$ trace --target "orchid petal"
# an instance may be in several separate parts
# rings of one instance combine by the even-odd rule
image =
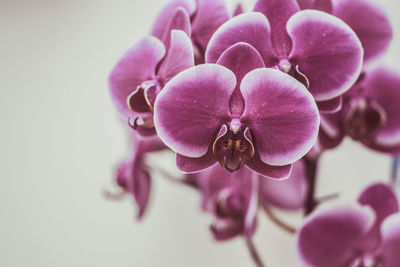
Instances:
[[[290,17],[294,14],[300,10],[298,3],[294,0],[258,0],[255,5],[254,11],[263,13],[268,19],[270,23],[271,27],[271,39],[275,50],[278,56],[286,56],[290,53],[292,46],[291,40],[286,31],[286,24]]]
[[[348,266],[357,254],[357,250],[361,247],[363,239],[373,224],[374,218],[373,212],[368,208],[364,208],[358,205],[340,205],[315,211],[308,217],[303,225],[298,231],[297,242],[298,253],[303,263],[307,266],[320,266],[329,267]]]
[[[213,138],[221,125],[229,121],[230,116],[229,111],[229,100],[236,85],[236,79],[234,74],[229,70],[224,67],[213,64],[205,64],[196,66],[182,72],[173,78],[164,88],[158,96],[155,103],[154,118],[154,123],[158,134],[161,140],[174,151],[188,157],[199,157],[205,155]]]
[[[204,52],[210,39],[214,32],[225,22],[230,18],[229,12],[225,0],[203,0],[198,2],[198,6],[197,11],[192,23],[192,37],[197,45],[198,43]]]
[[[198,158],[187,157],[177,153],[176,156],[176,164],[179,170],[185,173],[195,173],[203,170],[217,163],[217,161],[211,149],[209,149],[206,154]]]
[[[307,182],[305,165],[303,161],[299,160],[294,163],[292,171],[289,178],[284,180],[260,179],[260,200],[263,205],[272,205],[285,210],[298,210],[303,207],[307,192]]]
[[[273,51],[270,36],[270,26],[266,17],[260,13],[254,12],[249,12],[236,16],[225,23],[215,32],[210,41],[206,51],[206,62],[215,63],[224,51],[233,45],[239,42],[246,42],[255,48],[260,54],[268,67],[273,66],[279,61]]]
[[[239,116],[243,113],[244,105],[244,101],[243,97],[240,92],[240,84],[244,76],[249,72],[255,69],[264,67],[263,61],[259,53],[250,45],[246,43],[241,42],[233,45],[223,52],[219,59],[218,58],[217,64],[224,66],[231,70],[235,74],[237,81],[236,87],[234,91],[230,100],[230,110],[232,115],[239,115]]]
[[[245,109],[242,121],[248,124],[254,135],[258,152],[262,161],[268,164],[281,166],[290,164],[298,160],[307,153],[315,142],[317,137],[319,124],[319,116],[317,107],[311,95],[303,85],[292,77],[278,70],[262,68],[254,70],[247,74],[243,79],[241,85],[241,91],[245,100]]]
[[[308,79],[310,83],[310,91],[316,100],[321,101],[337,97],[349,89],[356,81],[361,71],[363,50],[361,44],[356,35],[349,26],[339,19],[333,16],[323,12],[312,10],[305,10],[297,13],[290,18],[287,25],[287,31],[293,42],[293,48],[289,58],[292,64],[298,65],[299,69]]]
[[[170,0],[168,4],[166,4],[157,17],[153,26],[152,35],[160,39],[162,39],[165,35],[165,33],[171,31],[166,26],[170,24],[172,19],[176,12],[177,8],[182,8],[186,10],[189,16],[189,17],[193,15],[196,9],[196,0]]]
[[[178,7],[175,14],[174,15],[171,19],[170,23],[164,33],[164,35],[161,39],[165,46],[167,51],[169,50],[171,39],[171,32],[174,30],[181,30],[187,34],[189,37],[191,34],[191,28],[190,19],[188,14],[184,8],[180,7]]]
[[[161,78],[164,83],[168,82],[172,78],[177,74],[184,70],[194,66],[194,56],[193,47],[191,41],[187,35],[183,31],[177,30],[172,30],[171,35],[171,45],[166,56],[161,65],[159,71],[157,75]]]
[[[367,205],[371,207],[375,211],[376,219],[374,225],[369,234],[368,239],[363,242],[363,245],[366,250],[374,251],[381,242],[380,231],[380,227],[383,220],[390,215],[399,212],[399,204],[396,197],[395,193],[391,187],[385,184],[381,183],[377,183],[370,186],[364,190],[358,199],[358,202],[363,205]]]
[[[165,54],[165,49],[163,44],[157,38],[151,37],[146,37],[138,42],[124,54],[122,58],[118,62],[111,73],[109,78],[109,82],[112,98],[119,111],[125,115],[129,115],[133,112],[128,108],[127,101],[128,96],[144,81],[154,79],[156,67]]]
[[[338,112],[342,107],[342,97],[340,96],[329,100],[323,101],[317,101],[316,103],[320,112],[323,113],[329,113],[327,114]]]
[[[151,186],[151,182],[150,175],[147,171],[142,169],[135,165],[133,167],[133,182],[132,193],[137,204],[138,208],[137,218],[140,219],[143,215],[147,207],[149,199]]]
[[[256,153],[252,159],[251,159],[246,163],[247,167],[263,176],[267,178],[278,179],[284,179],[288,178],[290,174],[292,169],[292,165],[276,166],[272,166],[267,164],[262,161],[257,153]]]
[[[386,115],[386,122],[376,135],[375,144],[388,147],[400,145],[400,74],[386,68],[380,68],[370,73],[367,77],[365,89],[365,96],[376,101],[380,106],[384,108]]]
[[[389,46],[393,34],[391,24],[385,11],[376,1],[370,0],[339,0],[333,1],[334,5],[333,14],[341,19],[349,25],[354,30],[361,42],[364,49],[364,60],[369,61],[383,54]]]
[[[388,267],[396,267],[399,265],[400,259],[400,213],[396,213],[398,214],[392,215],[385,220],[382,225],[381,229],[382,239],[381,256],[383,260],[383,266]]]

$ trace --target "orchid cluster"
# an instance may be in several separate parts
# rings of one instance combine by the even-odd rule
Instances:
[[[386,66],[376,64],[390,44],[393,30],[385,12],[376,0],[257,0],[251,11],[245,11],[240,3],[231,14],[224,0],[170,0],[156,18],[150,35],[136,42],[118,61],[109,78],[111,97],[126,124],[132,141],[131,157],[120,165],[114,178],[121,191],[119,195],[108,193],[107,197],[116,198],[130,193],[138,207],[137,217],[141,219],[146,210],[151,190],[151,176],[159,170],[157,162],[145,159],[154,152],[166,150],[174,153],[177,167],[184,175],[170,178],[196,190],[202,197],[202,210],[212,215],[211,233],[217,241],[229,240],[238,236],[244,237],[256,265],[265,266],[251,239],[257,228],[257,216],[260,210],[264,211],[272,221],[285,230],[296,235],[299,260],[303,266],[339,267],[344,266],[400,266],[400,217],[398,200],[390,186],[382,183],[372,185],[363,191],[356,204],[323,206],[319,205],[337,195],[316,199],[318,161],[324,153],[337,146],[348,136],[373,150],[395,156],[400,153],[400,74]],[[305,216],[304,223],[297,229],[278,218],[273,210],[302,211]]]

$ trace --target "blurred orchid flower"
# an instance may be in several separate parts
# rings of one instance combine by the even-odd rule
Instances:
[[[215,63],[224,51],[232,45],[239,42],[245,42],[251,45],[258,51],[267,67],[276,68],[291,75],[303,83],[309,90],[317,102],[320,111],[332,112],[340,109],[341,103],[340,96],[352,86],[359,76],[362,66],[363,49],[359,40],[353,30],[341,20],[324,12],[313,10],[305,10],[301,12],[296,0],[258,0],[255,6],[254,11],[237,16],[223,24],[215,33],[210,40],[206,53],[206,62]]]
[[[250,239],[256,228],[256,217],[258,205],[258,191],[259,175],[254,175],[251,170],[244,168],[237,172],[232,173],[225,170],[219,166],[215,166],[199,173],[187,175],[191,179],[195,182],[197,187],[202,194],[202,205],[204,210],[214,215],[214,221],[211,226],[211,230],[216,240],[220,241],[227,240],[239,235],[243,235]]]
[[[399,252],[400,244],[400,221],[399,204],[393,191],[390,187],[384,184],[379,183],[370,186],[363,191],[358,200],[358,204],[348,205],[339,205],[317,210],[308,217],[298,233],[297,240],[297,250],[304,266],[326,267],[357,266],[364,266],[368,263],[372,266],[397,267],[400,261],[400,256]]]
[[[387,15],[383,8],[379,5],[379,1],[373,0],[297,0],[302,9],[316,9],[327,12],[341,19],[351,27],[357,35],[364,49],[364,64],[369,63],[384,53],[388,47],[392,39],[393,31]]]
[[[210,38],[217,28],[230,18],[227,6],[225,0],[172,0],[161,10],[154,23],[152,31],[152,35],[163,41],[167,47],[170,37],[169,32],[174,29],[183,30],[190,36],[193,44],[195,54],[196,64],[204,63],[204,53]]]
[[[307,191],[308,187],[306,173],[306,168],[303,160],[297,160],[293,165],[292,171],[288,179],[282,180],[271,179],[267,179],[261,178],[259,182],[260,193],[259,194],[260,204],[266,208],[273,207],[283,210],[291,211],[295,211],[303,209],[307,195]]]
[[[138,133],[145,136],[155,134],[153,119],[153,108],[156,97],[160,91],[170,79],[183,70],[193,66],[194,62],[193,48],[190,40],[186,33],[180,30],[172,30],[170,34],[171,38],[169,47],[166,54],[165,45],[155,37],[145,37],[128,50],[119,61],[110,74],[109,81],[112,99],[119,110],[123,115],[133,119],[132,127],[138,130]]]
[[[131,194],[138,208],[137,218],[141,219],[146,209],[150,195],[151,181],[151,176],[148,168],[145,164],[145,156],[149,153],[162,150],[166,148],[157,137],[141,138],[133,137],[133,154],[131,159],[120,164],[116,171],[115,178],[116,184],[121,188],[123,193],[127,194]],[[110,193],[107,194],[111,198],[114,196]]]
[[[400,74],[396,73],[388,68],[378,68],[361,76],[359,80],[350,91],[345,94],[343,98],[343,107],[341,111],[333,114],[323,114],[321,117],[321,124],[319,138],[319,144],[322,149],[332,148],[340,144],[344,137],[347,135],[374,150],[392,154],[400,154]]]
[[[311,95],[303,85],[292,77],[278,70],[262,68],[264,64],[258,52],[250,45],[243,43],[238,43],[227,50],[220,58],[216,64],[205,64],[196,66],[179,74],[168,83],[157,99],[155,105],[155,124],[159,138],[177,154],[177,165],[180,170],[188,173],[202,170],[218,162],[228,171],[237,171],[245,165],[255,171],[270,178],[283,178],[289,175],[292,163],[302,157],[314,144],[318,129],[319,117],[316,105]]]

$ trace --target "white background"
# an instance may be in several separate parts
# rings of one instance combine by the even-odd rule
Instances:
[[[4,1],[0,2],[0,163],[0,266],[10,267],[97,266],[139,267],[144,266],[253,266],[243,241],[239,238],[226,243],[214,243],[208,228],[211,218],[201,212],[199,196],[192,190],[155,177],[150,206],[142,223],[134,220],[135,209],[129,198],[119,204],[105,200],[101,193],[104,188],[113,188],[112,177],[113,168],[124,156],[127,150],[127,136],[110,100],[107,84],[107,77],[117,58],[134,42],[148,33],[154,18],[162,5],[162,0],[136,1],[132,0],[110,1],[103,0],[57,1],[44,0]],[[389,180],[390,158],[372,152],[348,140],[340,148],[324,156],[320,172],[319,195],[344,190],[343,199],[353,200],[363,186],[375,180]],[[296,266],[293,237],[272,226],[260,213],[260,225],[255,238],[262,257],[270,267]],[[384,1],[394,26],[395,37],[386,60],[395,67],[400,67],[400,21],[398,0]],[[161,164],[161,157],[155,157],[151,164]]]

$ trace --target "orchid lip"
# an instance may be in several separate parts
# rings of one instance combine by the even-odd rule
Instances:
[[[139,116],[133,119],[131,118],[128,119],[128,124],[132,129],[145,128],[154,128],[153,116],[144,117],[141,117]]]
[[[127,105],[131,111],[142,113],[145,112],[153,112],[154,110],[154,104],[155,98],[157,94],[156,82],[152,81],[145,81],[138,86],[127,98]]]
[[[365,99],[361,99],[352,103],[351,107],[345,119],[345,130],[353,139],[357,140],[361,140],[370,139],[374,138],[377,133],[386,123],[387,117],[385,110],[376,102]]]
[[[223,168],[231,172],[237,171],[245,165],[247,161],[251,159],[254,156],[255,152],[254,146],[251,140],[251,136],[249,134],[249,128],[235,132],[231,130],[225,125],[223,125],[220,130],[213,144],[213,152],[217,160]]]

